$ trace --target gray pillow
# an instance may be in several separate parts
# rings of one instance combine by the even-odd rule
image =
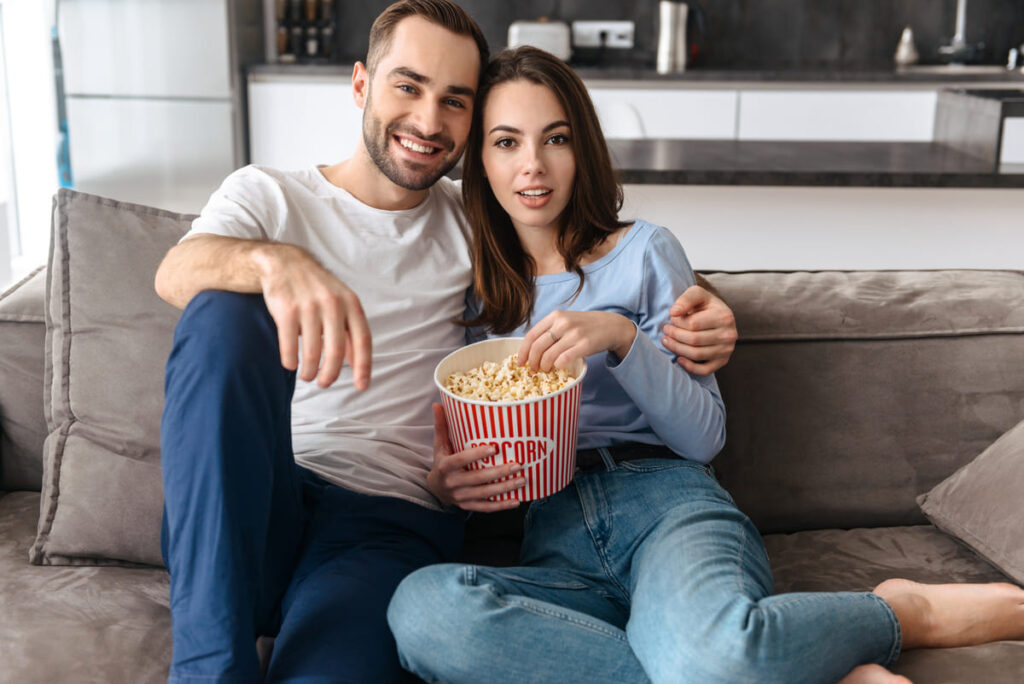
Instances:
[[[159,426],[163,404],[163,374],[179,311],[162,301],[154,292],[154,272],[165,253],[187,230],[193,217],[107,199],[62,189],[55,198],[46,310],[47,385],[44,396],[49,433],[44,446],[44,474],[38,535],[29,555],[32,563],[49,565],[162,564],[159,543],[162,508]]]
[[[1024,471],[1024,419],[993,443],[971,462],[958,470],[918,499],[922,511],[939,528],[965,544],[1017,582],[1024,584]]]
[[[40,268],[0,295],[0,376],[0,490],[24,490],[39,491],[41,486],[43,443],[47,433],[43,410],[44,342],[45,333],[44,312],[45,272]]]

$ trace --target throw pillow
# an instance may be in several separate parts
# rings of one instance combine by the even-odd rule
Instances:
[[[49,433],[44,448],[42,500],[37,538],[29,554],[32,563],[45,565],[162,564],[160,545],[162,498],[160,462],[160,421],[163,404],[163,374],[179,312],[155,295],[154,274],[164,254],[185,234],[193,217],[61,189],[55,199],[46,311],[47,385],[44,392]]]
[[[962,467],[927,493],[917,498],[925,515],[940,529],[958,539],[1019,583],[1024,583],[1024,505],[1021,493],[1024,488],[1024,419],[997,440],[970,463]]]

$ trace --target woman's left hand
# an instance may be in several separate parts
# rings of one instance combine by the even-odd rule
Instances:
[[[528,331],[518,353],[520,365],[528,365],[533,369],[547,370],[568,368],[575,360],[606,350],[623,359],[631,347],[637,331],[634,323],[620,314],[598,311],[566,311],[556,310],[546,316]]]

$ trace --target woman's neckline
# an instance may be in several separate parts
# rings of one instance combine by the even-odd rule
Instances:
[[[608,252],[593,261],[581,266],[584,273],[589,273],[603,267],[614,260],[618,255],[633,238],[642,224],[642,220],[638,219],[624,227],[616,236],[616,242]],[[548,283],[577,277],[576,272],[566,271],[535,276],[535,283]]]

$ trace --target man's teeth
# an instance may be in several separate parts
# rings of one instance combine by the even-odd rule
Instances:
[[[548,194],[553,191],[549,190],[534,189],[536,190],[525,190],[520,192],[519,194],[529,197],[537,197],[542,196]]]
[[[430,154],[436,151],[435,148],[420,145],[405,139],[400,138],[399,141],[402,146],[408,149],[425,154]]]

